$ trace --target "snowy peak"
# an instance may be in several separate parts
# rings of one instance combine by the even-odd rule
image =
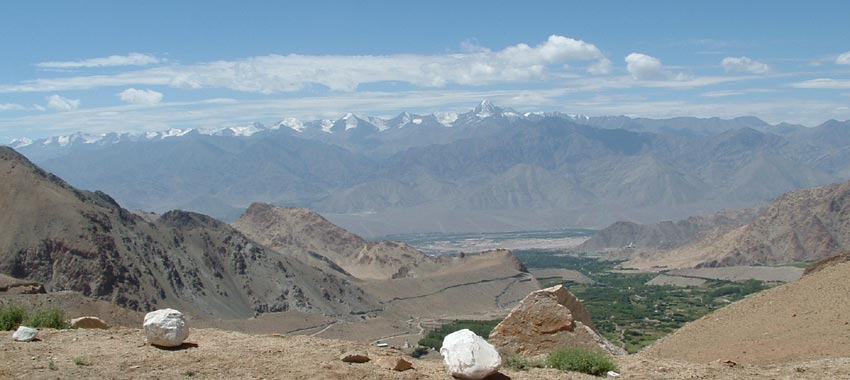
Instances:
[[[284,128],[284,127],[289,128],[299,133],[303,132],[306,126],[299,120],[295,118],[289,117],[291,118],[286,118],[280,121],[277,125],[275,129]]]
[[[27,146],[31,145],[35,142],[33,140],[25,137],[23,138],[16,138],[11,140],[8,145],[9,146],[15,149],[18,149]]]
[[[481,103],[474,108],[472,112],[479,118],[485,118],[493,116],[501,115],[503,109],[494,105],[490,101],[485,99],[481,101]]]

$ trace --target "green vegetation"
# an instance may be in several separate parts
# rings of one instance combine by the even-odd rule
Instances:
[[[77,366],[88,366],[91,364],[83,359],[80,357],[76,357],[73,359],[73,363]]]
[[[423,356],[427,355],[430,350],[428,347],[420,346],[419,346],[415,348],[411,354],[411,357],[415,358],[419,358]]]
[[[702,287],[685,287],[646,285],[656,274],[611,272],[620,262],[612,261],[603,261],[591,256],[572,256],[560,254],[550,251],[531,250],[514,252],[528,268],[564,268],[578,270],[594,280],[594,284],[578,284],[567,281],[563,283],[585,304],[597,328],[607,339],[633,353],[677,329],[686,323],[697,319],[727,304],[741,299],[747,295],[766,289],[769,285],[757,280],[737,282],[710,280]],[[552,280],[545,285],[557,285]]]
[[[16,305],[7,305],[5,306],[0,306],[0,330],[8,331],[16,329],[26,318],[26,311],[23,307]]]
[[[0,306],[0,330],[8,331],[17,329],[22,324],[29,327],[38,328],[48,328],[63,329],[68,327],[63,310],[55,308],[48,308],[35,310],[34,312],[28,313],[26,309],[21,306],[15,305]]]
[[[597,376],[605,375],[609,371],[617,371],[616,364],[605,354],[594,352],[572,347],[564,347],[555,350],[548,355],[546,362],[548,367],[554,368],[566,371],[572,371],[585,373]]]
[[[418,344],[425,347],[429,347],[435,350],[439,351],[442,345],[442,342],[446,335],[462,329],[468,329],[480,336],[487,338],[493,329],[501,320],[478,321],[472,320],[457,320],[449,324],[444,325],[428,333],[425,338],[419,340]]]
[[[39,309],[32,313],[28,319],[26,325],[31,327],[40,328],[64,329],[69,327],[65,317],[65,313],[61,309],[53,308],[48,308],[46,309]]]
[[[522,356],[511,356],[506,358],[503,362],[503,366],[508,369],[525,371],[531,368],[541,368],[545,367],[545,363],[531,359],[520,357]]]
[[[56,371],[58,369],[53,360],[51,358],[48,363],[48,369],[52,371]]]

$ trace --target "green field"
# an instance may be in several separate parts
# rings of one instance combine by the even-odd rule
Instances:
[[[528,268],[564,268],[578,270],[594,280],[594,284],[579,284],[564,282],[575,295],[583,301],[599,331],[612,342],[621,346],[630,352],[635,352],[677,329],[689,321],[695,320],[717,309],[742,298],[749,294],[766,289],[770,285],[754,280],[744,282],[710,281],[699,287],[684,287],[645,285],[656,274],[623,273],[609,272],[620,262],[604,261],[591,257],[558,255],[549,251],[530,250],[514,252]],[[551,286],[562,282],[555,280],[546,280],[543,286]]]

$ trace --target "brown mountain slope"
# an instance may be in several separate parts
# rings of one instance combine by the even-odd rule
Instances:
[[[674,222],[666,221],[653,224],[640,224],[623,221],[617,222],[598,232],[576,249],[582,252],[616,251],[628,246],[639,252],[667,250],[677,248],[699,240],[705,237],[727,231],[753,221],[759,209],[743,209],[732,211],[723,211],[707,216],[696,216]]]
[[[694,243],[656,255],[644,255],[633,259],[624,265],[637,268],[664,267],[672,268],[747,265],[771,265],[823,259],[837,254],[850,248],[850,181],[786,193],[764,209],[753,222],[718,236],[711,236]]]
[[[335,273],[321,271],[290,257],[260,246],[226,224],[206,216],[187,212],[173,211],[148,220],[123,209],[104,193],[77,190],[57,177],[38,168],[12,149],[0,147],[0,231],[0,273],[43,283],[48,291],[73,290],[89,296],[141,311],[168,306],[178,308],[198,317],[238,318],[251,316],[258,312],[297,310],[337,315],[375,308],[375,303],[361,289]]]
[[[840,263],[823,269],[794,282],[758,293],[717,311],[689,324],[642,352],[646,356],[693,362],[709,362],[717,360],[730,360],[740,363],[763,364],[845,357],[850,357],[850,303],[847,298],[850,293],[850,263]]]
[[[387,241],[370,242],[331,223],[317,213],[309,209],[280,207],[255,202],[232,226],[249,237],[271,248],[297,257],[316,266],[332,268],[334,264],[347,273],[357,278],[365,280],[380,280],[397,278],[418,277],[444,267],[439,260],[429,257],[407,244]]]

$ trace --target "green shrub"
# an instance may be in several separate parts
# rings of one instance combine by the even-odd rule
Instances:
[[[419,358],[428,354],[429,352],[429,348],[427,347],[419,346],[415,348],[411,354],[412,358]]]
[[[0,306],[0,330],[4,330],[7,331],[16,329],[26,318],[26,311],[23,307],[15,305],[8,305],[4,306]]]
[[[582,349],[571,347],[564,347],[555,350],[548,355],[546,364],[550,367],[566,371],[573,371],[585,373],[597,376],[605,375],[609,371],[617,371],[616,365],[607,355]]]
[[[545,366],[544,363],[535,360],[529,359],[524,358],[519,356],[510,356],[505,359],[503,363],[504,367],[509,369],[516,370],[520,370],[524,371],[533,368],[541,368]]]
[[[68,327],[68,325],[65,319],[65,315],[62,310],[55,308],[49,308],[45,309],[40,309],[34,312],[27,320],[27,326],[35,328],[45,328],[64,329]]]

